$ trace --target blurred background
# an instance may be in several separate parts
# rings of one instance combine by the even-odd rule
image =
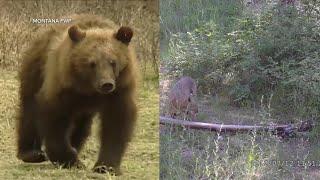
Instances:
[[[120,25],[125,25],[133,27],[135,35],[133,41],[137,49],[138,59],[140,62],[143,72],[146,73],[146,69],[150,67],[154,74],[158,74],[158,67],[159,61],[158,57],[159,51],[158,45],[159,41],[159,21],[158,17],[159,13],[158,0],[79,0],[61,0],[57,1],[47,0],[38,0],[20,1],[8,0],[10,1],[0,0],[1,9],[0,16],[1,48],[0,66],[9,69],[15,69],[18,65],[22,50],[27,46],[29,41],[37,30],[37,29],[47,25],[45,24],[36,25],[31,22],[32,18],[59,18],[66,15],[77,13],[84,13],[100,15],[110,19]]]

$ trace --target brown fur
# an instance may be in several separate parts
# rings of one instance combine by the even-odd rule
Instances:
[[[198,106],[196,101],[197,91],[197,87],[195,82],[192,78],[188,77],[181,77],[171,89],[169,93],[169,113],[171,117],[175,118],[177,115],[186,113],[189,116],[186,118],[190,118],[195,119],[196,115],[197,112],[198,114]]]
[[[94,171],[102,173],[113,170],[116,174],[120,174],[120,162],[130,139],[137,116],[137,109],[135,100],[137,76],[138,76],[134,49],[129,43],[133,34],[130,27],[118,27],[112,22],[97,16],[89,15],[73,15],[73,23],[54,25],[44,30],[34,41],[24,55],[20,75],[20,108],[18,122],[18,158],[26,162],[41,162],[46,160],[45,154],[41,149],[42,142],[44,143],[48,159],[53,162],[68,167],[81,164],[77,156],[90,132],[93,114],[99,113],[101,121],[101,145],[98,160],[95,165]]]

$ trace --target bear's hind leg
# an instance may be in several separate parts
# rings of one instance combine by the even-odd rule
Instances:
[[[79,117],[75,118],[73,123],[74,125],[71,136],[71,146],[76,149],[78,153],[80,152],[85,142],[85,141],[90,134],[91,129],[92,119],[93,114],[87,113],[89,114],[83,114]]]
[[[18,152],[17,157],[23,161],[25,162],[36,163],[42,162],[47,160],[45,154],[41,149],[41,139],[38,133],[35,121],[36,117],[35,118],[36,112],[35,110],[36,108],[35,104],[30,102],[31,103],[25,103],[21,105],[20,113],[18,121]]]
[[[77,157],[77,153],[75,149],[71,145],[69,134],[71,126],[70,112],[71,110],[62,104],[55,104],[55,106],[49,106],[41,108],[41,117],[40,126],[41,134],[44,138],[44,142],[48,159],[55,164],[60,165],[64,168],[69,168],[73,166],[77,166],[79,162]]]

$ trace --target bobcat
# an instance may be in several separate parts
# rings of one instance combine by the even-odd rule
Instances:
[[[197,94],[197,87],[195,82],[192,78],[185,76],[181,78],[176,82],[176,83],[171,89],[169,93],[169,113],[172,118],[176,118],[178,115],[182,115],[183,119],[195,119],[198,112],[198,107],[196,98]]]

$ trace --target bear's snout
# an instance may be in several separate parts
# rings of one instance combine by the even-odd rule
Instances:
[[[102,93],[107,93],[105,94],[112,92],[115,88],[115,86],[114,82],[103,82],[102,84],[101,82],[100,89]]]

